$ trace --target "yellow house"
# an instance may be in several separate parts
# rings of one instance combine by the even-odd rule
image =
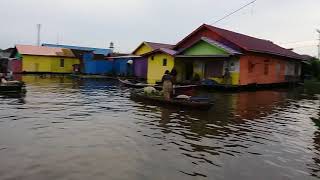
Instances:
[[[136,55],[141,56],[152,51],[162,48],[169,48],[173,47],[173,45],[161,43],[149,42],[143,41],[145,42],[143,42],[134,50],[132,54]]]
[[[24,45],[16,45],[16,50],[15,57],[22,60],[22,71],[32,73],[73,73],[73,65],[80,63],[79,59],[75,57],[75,56],[70,49],[55,48],[49,47],[40,46]]]
[[[161,81],[164,74],[166,70],[167,70],[171,71],[174,67],[175,63],[174,62],[174,56],[176,52],[170,49],[162,48],[161,48],[154,51],[150,52],[144,55],[146,56],[148,61],[147,76],[147,82],[150,84],[154,84],[157,82]]]
[[[161,48],[167,48],[169,49],[173,47],[173,45],[165,44],[161,43],[147,42],[143,42],[131,53],[133,54],[140,57],[135,58],[134,61],[134,76],[141,79],[150,79],[148,82],[155,83],[156,79],[157,81],[159,79],[152,76],[155,76],[147,69],[149,69],[148,64],[149,64],[148,55],[152,52],[160,49]],[[150,68],[156,68],[154,61],[150,61]],[[159,55],[157,55],[156,58],[159,59],[163,59],[163,57],[159,57]],[[161,72],[162,74],[164,73],[162,72]],[[155,80],[151,80],[151,79],[153,79]],[[171,58],[166,58],[169,59]]]

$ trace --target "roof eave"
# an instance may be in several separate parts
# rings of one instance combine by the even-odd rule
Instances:
[[[192,58],[201,57],[206,58],[204,57],[211,58],[227,58],[233,56],[231,55],[178,55],[175,57],[180,58],[178,57],[188,58]]]
[[[287,56],[282,54],[276,53],[266,51],[262,51],[250,50],[246,50],[249,52],[259,53],[264,54],[273,55],[282,57],[287,58],[298,60],[302,61],[306,59],[303,58],[300,58],[291,56]]]
[[[175,57],[177,53],[173,54],[171,54],[160,49],[156,49],[156,50],[146,53],[142,55],[141,56],[141,57],[146,56],[147,56],[160,52],[171,56]]]

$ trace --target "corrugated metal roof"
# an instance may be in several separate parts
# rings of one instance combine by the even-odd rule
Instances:
[[[75,57],[71,50],[69,49],[58,48],[50,47],[39,46],[27,45],[16,45],[16,48],[19,53],[23,55],[31,55],[48,56],[53,56],[70,57]]]
[[[166,48],[170,49],[174,47],[174,45],[161,43],[149,42],[144,42],[146,43],[154,50],[162,48]]]
[[[44,44],[41,45],[43,46],[50,47],[54,47],[65,48],[74,50],[89,51],[93,51],[94,54],[102,54],[106,56],[111,53],[112,53],[112,50],[110,49],[99,48],[85,47],[78,46],[66,45],[49,44],[44,43]]]
[[[223,29],[209,25],[205,24],[204,24],[198,28],[178,43],[174,48],[178,48],[180,44],[181,44],[186,41],[194,34],[200,31],[204,28],[206,28],[212,32],[222,37],[228,41],[234,44],[240,48],[246,51],[256,52],[261,53],[276,55],[290,58],[303,60],[302,56],[288,49],[279,46],[270,41],[253,37],[235,32]]]
[[[159,50],[163,52],[172,56],[173,56],[178,52],[167,48],[160,48]]]
[[[223,29],[208,25],[204,25],[207,27],[211,30],[215,32],[225,38],[231,42],[232,42],[244,49],[248,51],[250,51],[264,53],[283,56],[292,58],[297,59],[302,59],[304,58],[300,55],[292,51],[285,48],[279,46],[270,41],[253,37],[238,33]]]
[[[171,55],[171,56],[175,56],[177,52],[177,51],[171,49],[163,48],[159,48],[161,49],[157,49],[148,53],[147,53],[142,56],[145,56],[159,52],[160,52]]]
[[[162,48],[166,48],[171,49],[175,46],[174,45],[161,43],[149,42],[145,41],[141,43],[132,53],[133,55],[142,45],[146,44],[145,45],[149,46],[152,50],[152,51]],[[146,54],[148,54],[147,52]]]
[[[105,58],[108,59],[114,59],[127,58],[138,58],[142,56],[132,55],[125,55],[123,56],[112,56]]]

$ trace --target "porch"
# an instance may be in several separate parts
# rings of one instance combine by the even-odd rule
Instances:
[[[178,55],[175,59],[175,67],[174,67],[177,71],[177,83],[198,83],[205,80],[211,80],[218,84],[225,85],[239,85],[239,60],[234,57],[220,55],[210,56],[192,56]]]

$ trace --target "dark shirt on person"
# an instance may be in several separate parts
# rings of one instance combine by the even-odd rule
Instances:
[[[175,77],[176,75],[177,77],[177,71],[174,69],[173,68],[170,74]]]
[[[172,76],[168,74],[164,74],[166,75],[163,75],[162,80],[162,82],[167,81],[165,80],[172,81]]]

